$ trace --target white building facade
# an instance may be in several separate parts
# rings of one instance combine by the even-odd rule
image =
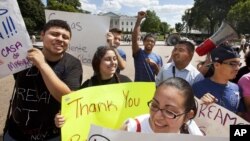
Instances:
[[[112,12],[107,12],[109,13],[101,14],[101,15],[105,16],[109,16],[110,18],[110,29],[113,28],[118,28],[122,30],[124,32],[130,33],[132,32],[137,18],[134,16],[119,15]]]

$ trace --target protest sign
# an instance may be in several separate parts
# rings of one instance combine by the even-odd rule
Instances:
[[[108,85],[91,87],[80,90],[67,95],[62,98],[62,113],[65,117],[66,121],[62,129],[62,140],[82,140],[86,139],[91,124],[93,124],[107,128],[118,129],[127,118],[149,113],[147,102],[152,99],[153,95],[155,91],[155,84],[146,82],[133,82],[129,83],[125,83]],[[195,118],[196,123],[205,136],[229,137],[229,125],[234,124],[250,124],[235,114],[220,106],[216,104],[204,105],[197,98],[198,102],[198,109],[197,114]]]
[[[32,48],[32,44],[24,23],[22,16],[20,12],[19,7],[16,0],[1,0],[0,7],[0,39],[1,43],[0,50],[0,78],[20,71],[29,67],[31,67],[31,63],[27,60],[27,50],[31,48]]]
[[[229,137],[230,131],[229,129],[230,125],[243,124],[249,124],[249,123],[234,113],[228,110],[217,104],[211,104],[207,105],[203,104],[200,100],[197,99],[198,103],[198,110],[195,120],[201,131],[207,136],[216,136]]]
[[[188,134],[162,133],[139,133],[123,131],[113,130],[97,126],[91,125],[90,134],[89,132],[88,140],[86,141],[184,141],[182,140],[189,141],[229,141],[229,138],[227,137],[211,137],[192,135]]]
[[[72,38],[70,42],[69,47],[67,51],[68,52],[79,59],[82,63],[83,64],[87,65],[91,64],[92,58],[98,46],[105,45],[106,45],[106,34],[109,30],[110,18],[107,16],[101,16],[88,14],[80,13],[66,12],[51,10],[45,10],[46,20],[47,21],[51,20],[52,19],[59,19],[67,21],[67,22],[70,26],[72,31]]]
[[[61,114],[65,116],[66,121],[62,128],[62,141],[74,140],[78,137],[80,141],[86,139],[89,131],[90,125],[91,123],[98,125],[114,129],[120,128],[125,120],[130,117],[134,117],[138,115],[148,113],[149,111],[147,104],[148,101],[151,100],[155,90],[155,83],[139,82],[132,82],[130,83],[124,83],[108,85],[98,86],[86,88],[72,93],[68,95],[63,96],[62,101],[62,109]]]

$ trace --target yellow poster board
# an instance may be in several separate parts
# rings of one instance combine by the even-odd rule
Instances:
[[[62,105],[61,114],[65,116],[66,121],[61,130],[62,134],[62,141],[78,141],[86,140],[88,135],[91,124],[113,129],[117,129],[121,127],[123,123],[127,118],[134,117],[141,114],[149,113],[147,102],[152,99],[153,95],[155,91],[155,83],[151,82],[132,82],[128,83],[124,83],[108,85],[96,86],[83,89],[79,90],[67,95],[63,96],[62,101]]]

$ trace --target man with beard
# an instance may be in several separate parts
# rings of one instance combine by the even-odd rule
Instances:
[[[157,86],[163,81],[171,77],[179,77],[185,79],[191,85],[195,82],[197,82],[204,79],[203,75],[191,64],[191,61],[193,57],[194,53],[194,45],[191,41],[187,40],[180,40],[175,46],[173,50],[171,55],[172,61],[164,65],[160,70],[156,78],[156,84]]]
[[[137,19],[132,35],[132,52],[134,60],[135,72],[135,81],[142,81],[151,82],[155,82],[155,76],[158,74],[159,70],[162,65],[162,58],[158,55],[156,53],[152,52],[153,48],[155,45],[156,39],[154,35],[152,34],[148,34],[144,37],[143,41],[144,49],[139,48],[139,44],[140,24],[142,20],[142,19],[146,17],[146,12],[142,11],[141,11],[139,12],[138,13]]]

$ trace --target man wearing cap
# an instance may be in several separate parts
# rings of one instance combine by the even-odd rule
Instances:
[[[203,75],[191,64],[191,61],[193,57],[194,53],[194,45],[191,41],[187,40],[180,40],[175,46],[173,50],[171,55],[172,61],[164,65],[160,70],[156,78],[156,85],[158,86],[160,83],[168,78],[173,77],[179,77],[185,79],[191,85],[194,83],[204,79]]]
[[[194,91],[195,95],[196,96],[202,100],[205,104],[209,104],[215,102],[225,108],[235,113],[238,113],[242,111],[243,104],[241,99],[240,92],[238,85],[229,81],[235,77],[241,65],[240,61],[240,57],[238,53],[230,46],[222,45],[212,50],[211,54],[212,64],[214,68],[214,72],[212,76],[201,81],[196,83],[192,86]]]

